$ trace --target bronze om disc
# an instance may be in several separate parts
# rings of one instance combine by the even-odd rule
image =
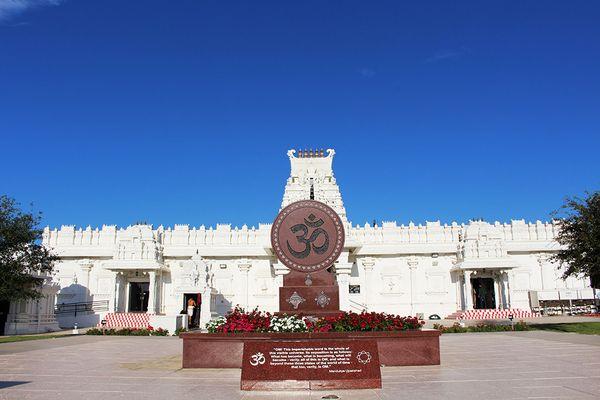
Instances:
[[[271,241],[274,252],[280,261],[290,269],[306,273],[316,272],[330,267],[337,259],[343,250],[345,235],[343,224],[340,218],[332,208],[320,202],[313,200],[303,200],[290,204],[279,213],[274,222],[271,231]]]

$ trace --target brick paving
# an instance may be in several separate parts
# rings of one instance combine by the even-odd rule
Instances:
[[[0,344],[0,399],[45,399],[132,399],[320,399],[327,394],[336,394],[341,399],[534,399],[600,399],[600,336],[531,331],[526,332],[447,334],[441,337],[442,365],[418,367],[386,367],[382,369],[383,390],[274,393],[244,393],[239,390],[240,370],[180,370],[181,354],[181,340],[171,337],[112,337],[80,336],[23,342]]]

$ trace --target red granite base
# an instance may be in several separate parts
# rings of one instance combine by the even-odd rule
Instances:
[[[439,330],[416,330],[414,331],[384,332],[342,332],[286,333],[247,333],[231,334],[219,333],[213,334],[207,333],[187,332],[180,335],[183,340],[183,368],[241,368],[244,343],[255,341],[271,341],[275,340],[288,341],[315,341],[331,339],[372,339],[377,341],[380,365],[388,366],[440,365]]]

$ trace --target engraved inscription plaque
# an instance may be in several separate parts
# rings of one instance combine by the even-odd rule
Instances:
[[[271,390],[324,389],[335,388],[340,389],[381,388],[381,379],[377,344],[375,340],[347,339],[296,342],[288,341],[245,342],[243,353],[241,390]]]

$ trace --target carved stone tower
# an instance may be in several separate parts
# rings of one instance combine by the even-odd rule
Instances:
[[[341,218],[345,223],[347,220],[346,211],[344,207],[340,191],[333,174],[332,165],[333,157],[336,152],[332,149],[327,149],[327,155],[325,155],[323,150],[299,150],[296,157],[296,150],[291,149],[287,153],[290,160],[291,168],[290,176],[287,181],[283,198],[281,209],[296,201],[313,199],[324,203],[331,207]]]

